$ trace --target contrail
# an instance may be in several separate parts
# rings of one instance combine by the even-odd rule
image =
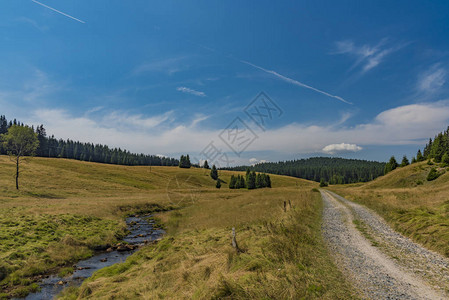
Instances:
[[[301,87],[307,88],[327,96],[330,97],[334,98],[347,104],[354,104],[338,96],[330,94],[326,92],[310,86],[293,79],[289,78],[278,73],[274,71],[266,69],[251,63],[243,60],[239,60],[240,62],[248,65],[273,75],[285,81]]]
[[[30,0],[33,2],[47,8],[63,15],[79,22],[85,24],[85,22],[81,20],[67,14],[53,8],[37,1],[35,0]]]

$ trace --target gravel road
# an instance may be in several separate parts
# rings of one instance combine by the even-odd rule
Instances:
[[[321,192],[324,203],[323,224],[323,233],[331,251],[335,256],[336,263],[350,279],[359,291],[362,298],[373,299],[449,299],[449,260],[433,252],[426,249],[391,229],[385,221],[370,209],[343,198],[331,192],[322,190]]]

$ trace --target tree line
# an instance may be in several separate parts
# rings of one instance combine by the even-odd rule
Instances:
[[[66,140],[54,138],[54,135],[48,137],[44,125],[40,125],[35,128],[30,126],[37,135],[39,141],[39,145],[35,151],[35,155],[41,157],[63,158],[102,163],[133,166],[138,165],[165,166],[176,166],[180,164],[177,159],[153,155],[139,154],[129,152],[120,148],[110,148],[105,145],[89,143],[84,143],[68,139]],[[14,125],[21,126],[26,126],[15,119],[8,121],[4,115],[0,115],[0,134],[8,133],[8,129]],[[6,149],[0,145],[0,154],[7,154]]]
[[[269,175],[262,173],[256,173],[255,171],[251,171],[247,169],[245,177],[240,175],[235,176],[231,175],[229,186],[230,189],[237,189],[244,188],[251,189],[264,188],[266,187],[271,188],[271,180]]]
[[[261,163],[250,167],[246,166],[240,166],[226,169],[239,171],[243,171],[248,168],[252,171],[290,176],[320,182],[322,179],[331,184],[341,184],[361,182],[366,182],[374,179],[384,174],[385,163],[379,162],[353,159],[318,157],[313,158],[276,162]]]
[[[441,132],[435,136],[433,140],[430,138],[428,143],[425,146],[422,152],[420,148],[417,152],[416,156],[412,157],[411,162],[412,164],[418,162],[426,161],[427,159],[429,165],[436,163],[441,163],[441,167],[445,167],[449,166],[449,126],[445,131]],[[389,161],[385,166],[384,174],[386,174],[399,167],[403,167],[409,165],[410,163],[407,157],[404,154],[401,164],[397,162],[394,156],[391,157]],[[428,176],[427,180],[429,181],[433,180],[437,178],[441,175],[436,169],[432,169]]]
[[[433,159],[435,163],[442,163],[449,166],[449,126],[445,131],[441,132],[435,136],[433,140],[430,137],[429,141],[424,148],[422,152],[419,149],[416,156],[415,161],[422,161],[426,160]]]

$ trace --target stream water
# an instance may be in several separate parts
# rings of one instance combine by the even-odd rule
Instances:
[[[72,275],[65,277],[60,277],[56,275],[52,275],[42,280],[39,284],[42,289],[38,292],[29,294],[24,300],[35,300],[52,299],[62,291],[65,287],[72,286],[79,286],[87,278],[100,269],[119,263],[124,262],[126,258],[139,249],[138,247],[147,243],[161,238],[164,233],[163,230],[153,228],[154,221],[148,219],[152,216],[144,216],[142,217],[127,217],[126,222],[130,233],[122,241],[128,243],[113,250],[102,252],[95,255],[88,259],[80,261],[76,264],[75,270]],[[133,250],[128,250],[133,248]]]

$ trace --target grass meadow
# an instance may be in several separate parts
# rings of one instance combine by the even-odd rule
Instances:
[[[321,218],[322,202],[316,189],[317,183],[288,177],[271,175],[273,188],[253,190],[230,190],[227,185],[233,172],[219,171],[223,187],[217,190],[206,169],[182,169],[175,167],[132,167],[100,164],[61,159],[32,158],[22,165],[21,190],[16,191],[14,184],[14,165],[7,156],[0,156],[0,283],[2,290],[0,297],[22,296],[38,288],[37,282],[42,275],[51,273],[70,274],[74,262],[92,255],[96,249],[118,242],[126,233],[124,218],[128,214],[154,211],[167,233],[159,243],[145,246],[122,263],[98,271],[80,287],[68,287],[60,297],[64,299],[165,299],[228,299],[268,298],[272,299],[299,298],[352,298],[351,288],[333,263],[321,237]],[[239,252],[231,246],[231,227],[236,227]],[[284,212],[284,202],[293,204]]]

